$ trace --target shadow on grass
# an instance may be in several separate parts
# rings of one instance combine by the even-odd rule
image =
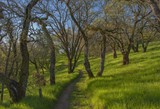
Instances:
[[[56,71],[61,71],[66,70],[67,66],[65,63],[66,62],[61,62],[57,63],[60,64],[56,66]]]
[[[16,104],[11,102],[9,103],[10,102],[4,103],[0,103],[1,106],[5,107],[5,109],[29,109],[27,108],[32,109],[50,109],[52,108],[54,104],[54,100],[44,97],[41,97],[41,98],[38,96],[28,96],[24,98],[20,103],[16,103]]]
[[[156,107],[160,107],[160,94],[157,90],[156,92],[154,91],[149,91],[151,90],[147,91],[146,89],[144,89],[138,92],[133,90],[129,92],[124,92],[126,91],[121,92],[121,94],[118,93],[120,92],[109,92],[103,93],[99,95],[99,99],[103,99],[105,107],[110,109],[111,108],[115,106],[113,105],[117,105],[121,107],[122,105],[123,109],[140,109],[145,108],[149,109],[149,107],[153,107],[152,108]]]
[[[23,104],[32,108],[33,109],[42,109],[49,108],[47,109],[51,108],[50,109],[53,107],[53,100],[45,97],[40,98],[39,96],[28,96],[23,100],[22,100],[20,104],[22,104],[23,106]]]
[[[68,61],[67,59],[66,62],[58,62],[58,65],[56,67],[56,72],[60,72],[58,71],[63,72],[69,70],[67,69],[68,67],[67,63]],[[76,69],[77,67],[78,66],[83,65],[83,59],[79,59],[76,65]]]
[[[127,70],[122,70],[117,74],[113,74],[104,76],[100,78],[96,78],[88,81],[91,81],[88,83],[87,92],[91,92],[90,96],[94,96],[92,104],[93,104],[93,107],[96,106],[95,108],[104,109],[114,109],[118,108],[121,109],[158,109],[159,106],[160,108],[160,92],[159,94],[160,86],[159,88],[160,82],[160,76],[159,72],[160,72],[159,64],[145,62],[146,66],[142,66],[144,67],[139,69],[135,67],[133,67],[130,71],[127,67]],[[94,105],[97,101],[95,100],[99,99],[97,100],[104,103]]]

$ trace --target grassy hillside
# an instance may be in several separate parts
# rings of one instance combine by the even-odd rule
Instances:
[[[73,80],[78,76],[78,73],[70,74],[67,73],[67,65],[66,67],[67,62],[64,56],[58,56],[57,62],[56,65],[56,85],[52,86],[49,85],[49,72],[46,71],[45,74],[45,78],[47,82],[47,85],[42,87],[43,95],[43,97],[41,98],[39,97],[38,92],[38,88],[34,83],[34,78],[32,76],[35,71],[34,67],[31,64],[30,67],[30,74],[28,86],[27,93],[27,97],[20,102],[21,103],[15,104],[12,103],[8,93],[6,88],[5,90],[4,99],[4,103],[0,103],[0,109],[51,109],[53,108],[56,101],[63,89]],[[76,70],[75,72],[77,72]]]
[[[160,42],[155,42],[157,43],[152,43],[149,47],[148,51],[145,53],[140,52],[136,53],[131,52],[130,57],[130,64],[126,66],[122,66],[122,57],[119,52],[117,59],[113,59],[111,54],[108,53],[106,56],[105,70],[104,71],[103,77],[99,78],[88,79],[86,72],[80,82],[76,86],[71,99],[71,105],[70,109],[159,109],[160,107],[160,65]],[[47,71],[45,74],[46,82],[47,80],[47,86],[43,86],[43,98],[38,97],[38,89],[33,83],[32,73],[35,71],[32,65],[30,71],[29,86],[27,92],[27,97],[17,104],[12,104],[7,91],[5,89],[5,99],[4,103],[0,103],[0,109],[49,109],[53,108],[56,101],[61,92],[65,87],[68,84],[77,77],[77,73],[69,75],[67,73],[67,65],[66,67],[67,61],[64,56],[58,56],[56,67],[56,80],[57,84],[53,86],[48,85],[49,84],[49,74]],[[98,72],[100,59],[91,57],[91,65],[92,69],[95,74]],[[79,69],[83,69],[85,72],[83,65],[83,56],[79,60],[78,66],[75,72]]]
[[[130,64],[126,66],[122,66],[122,58],[121,54],[119,54],[117,59],[112,59],[112,54],[108,54],[106,57],[106,62],[103,77],[100,78],[88,79],[86,73],[83,78],[76,86],[76,89],[72,97],[71,109],[159,109],[160,107],[160,52],[160,43],[155,42],[157,43],[152,43],[149,47],[147,52],[145,53],[140,52],[138,53],[131,53],[130,56]],[[100,59],[96,58],[91,60],[92,64],[92,69],[94,73],[97,73],[99,66],[99,60]]]

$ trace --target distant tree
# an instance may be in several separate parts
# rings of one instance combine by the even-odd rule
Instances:
[[[158,0],[136,0],[139,2],[145,3],[144,2],[148,4],[151,8],[154,14],[160,22],[160,5],[159,7],[160,1]],[[133,1],[131,0],[124,0],[127,1]]]
[[[108,23],[104,21],[98,20],[98,22],[92,23],[94,24],[90,26],[90,30],[93,31],[95,31],[95,33],[99,32],[101,35],[102,36],[97,39],[101,41],[100,46],[101,46],[100,49],[100,54],[101,60],[100,65],[100,69],[97,74],[97,76],[102,76],[104,70],[105,60],[106,52],[107,38],[109,35],[110,34],[115,31],[115,28],[110,26],[110,24],[108,24]]]
[[[148,22],[148,20],[144,22],[142,22],[142,24],[140,25],[142,25],[140,29],[139,28],[140,36],[140,40],[142,44],[142,48],[143,52],[146,52],[147,50],[147,48],[150,42],[154,40],[158,34],[158,32],[156,28],[155,29],[155,24],[150,23],[156,21],[153,19],[154,20],[150,19]],[[150,21],[151,20],[153,21]]]
[[[106,10],[108,17],[108,21],[112,23],[112,25],[116,26],[117,30],[117,33],[111,34],[109,35],[113,38],[111,39],[115,39],[115,42],[117,42],[117,44],[123,56],[123,64],[125,65],[129,64],[129,56],[131,49],[135,52],[138,51],[138,43],[139,45],[137,38],[139,38],[138,35],[139,33],[138,26],[142,20],[146,18],[146,17],[150,15],[151,11],[144,6],[140,4],[137,4],[137,2],[131,2],[129,3],[125,1],[117,2],[116,0],[114,3],[112,2],[106,6]],[[116,10],[111,7],[117,7],[117,9]]]

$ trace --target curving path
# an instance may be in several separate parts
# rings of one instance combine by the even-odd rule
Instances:
[[[76,79],[70,84],[65,88],[57,102],[56,107],[55,105],[54,109],[69,109],[70,102],[69,99],[71,94],[72,94],[75,84],[79,81],[82,76],[82,71],[79,71],[79,75],[77,79]]]

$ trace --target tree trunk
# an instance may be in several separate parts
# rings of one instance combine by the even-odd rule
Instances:
[[[42,92],[42,88],[39,88],[39,97],[42,98],[43,97]]]
[[[100,76],[101,77],[103,73],[104,69],[105,60],[106,50],[106,37],[107,36],[103,35],[103,43],[101,53],[101,59],[100,70],[97,74],[97,76]]]
[[[26,93],[27,83],[28,83],[29,69],[29,55],[27,45],[27,40],[29,28],[31,16],[31,10],[34,6],[35,5],[36,5],[39,0],[31,0],[31,1],[27,6],[25,11],[25,15],[23,25],[22,31],[20,37],[20,49],[22,58],[22,62],[21,69],[19,76],[20,76],[19,83],[19,97],[18,99],[20,100],[25,97]]]
[[[115,48],[113,48],[113,57],[114,59],[117,58],[117,53]]]
[[[72,71],[73,73],[75,69],[78,61],[79,59],[79,55],[78,58],[74,59],[74,62],[72,66]]]
[[[50,85],[54,85],[55,83],[55,50],[54,45],[52,45],[51,50],[50,63]]]
[[[128,51],[130,54],[131,49],[135,52],[134,42],[132,38],[129,39]]]
[[[93,78],[94,76],[91,70],[90,65],[89,58],[88,60],[89,54],[89,49],[88,42],[85,42],[84,55],[84,65],[89,77],[89,78]]]
[[[10,97],[11,97],[13,102],[18,102],[19,100],[19,95],[20,97],[19,93],[20,95],[19,90],[19,86],[18,82],[15,81],[10,79],[6,76],[4,74],[0,73],[0,82],[5,85],[6,85],[6,86],[9,91]]]
[[[125,65],[129,64],[129,53],[128,52],[124,52],[122,53],[123,57],[123,65]]]
[[[72,58],[71,60],[68,56],[68,71],[69,75],[71,73],[73,73],[73,68],[72,70],[73,65],[72,62]]]
[[[144,47],[143,50],[144,54],[147,50],[147,47]]]
[[[35,62],[34,66],[35,64],[35,68],[38,74],[40,74],[39,68],[36,61]]]
[[[138,42],[136,43],[135,52],[139,52],[139,43]]]
[[[147,49],[148,44],[145,44],[143,40],[142,45],[142,50],[144,53],[148,50]]]

